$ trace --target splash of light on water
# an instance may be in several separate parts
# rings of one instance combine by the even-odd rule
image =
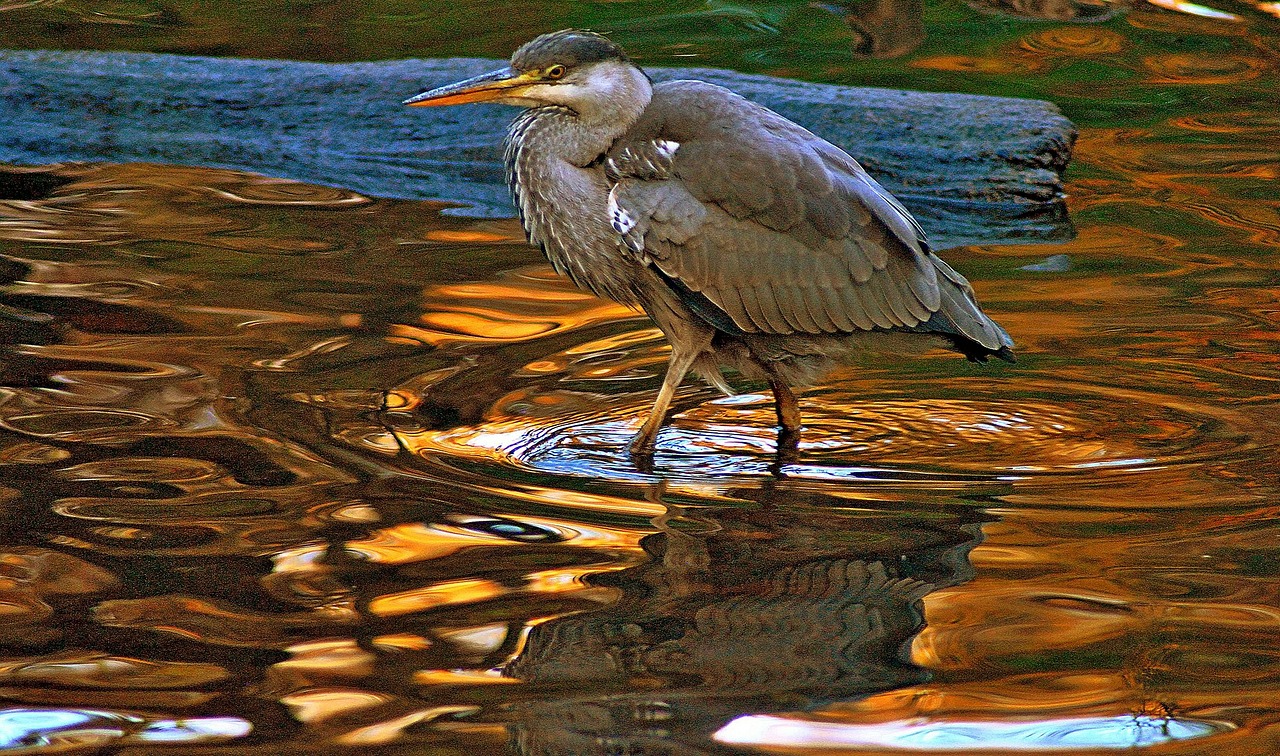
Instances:
[[[767,715],[747,715],[733,720],[714,735],[716,741],[734,745],[866,748],[870,747],[925,751],[986,751],[995,749],[1033,751],[1062,750],[1083,748],[1128,749],[1211,735],[1231,729],[1226,723],[1191,720],[1160,719],[1144,716],[1093,717],[1049,719],[1030,722],[996,721],[895,722],[864,724],[807,721]]]

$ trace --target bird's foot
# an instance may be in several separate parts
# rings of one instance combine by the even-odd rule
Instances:
[[[643,431],[632,440],[628,447],[629,457],[639,472],[650,473],[654,470],[654,455],[656,444],[656,433],[647,433]]]

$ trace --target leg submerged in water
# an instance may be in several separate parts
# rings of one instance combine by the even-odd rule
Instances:
[[[797,398],[789,386],[775,375],[768,380],[774,396],[779,429],[776,445],[778,464],[784,464],[796,461],[798,457],[799,445],[802,430],[801,417]]]
[[[649,455],[653,452],[658,433],[665,419],[676,390],[687,374],[699,355],[699,350],[673,350],[663,382],[650,414],[641,429],[630,444],[631,454]]]
[[[790,388],[779,377],[771,376],[768,381],[774,395],[777,418],[781,433],[798,436],[802,428],[800,411],[797,398]]]

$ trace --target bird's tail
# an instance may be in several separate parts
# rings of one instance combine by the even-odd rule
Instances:
[[[1012,363],[1016,361],[1012,349],[1015,343],[1004,329],[984,313],[978,305],[972,288],[967,279],[938,257],[930,256],[939,274],[938,281],[941,292],[941,307],[921,326],[921,330],[937,333],[951,340],[954,348],[972,361],[985,363],[990,356]]]

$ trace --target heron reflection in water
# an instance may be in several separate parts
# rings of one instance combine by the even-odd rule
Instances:
[[[979,362],[993,356],[1012,362],[1011,337],[979,308],[968,281],[930,251],[923,231],[907,210],[845,152],[783,117],[718,86],[690,80],[656,84],[611,40],[591,32],[567,30],[540,36],[516,50],[507,68],[419,94],[405,104],[427,106],[490,102],[526,107],[508,131],[506,157],[510,184],[529,240],[542,248],[556,269],[593,294],[645,309],[672,346],[668,369],[652,410],[630,447],[634,454],[650,454],[678,386],[691,370],[727,394],[731,393],[720,369],[728,366],[748,378],[767,381],[775,397],[781,447],[797,444],[802,420],[793,387],[809,385],[835,365],[864,350],[911,352],[943,345]]]

